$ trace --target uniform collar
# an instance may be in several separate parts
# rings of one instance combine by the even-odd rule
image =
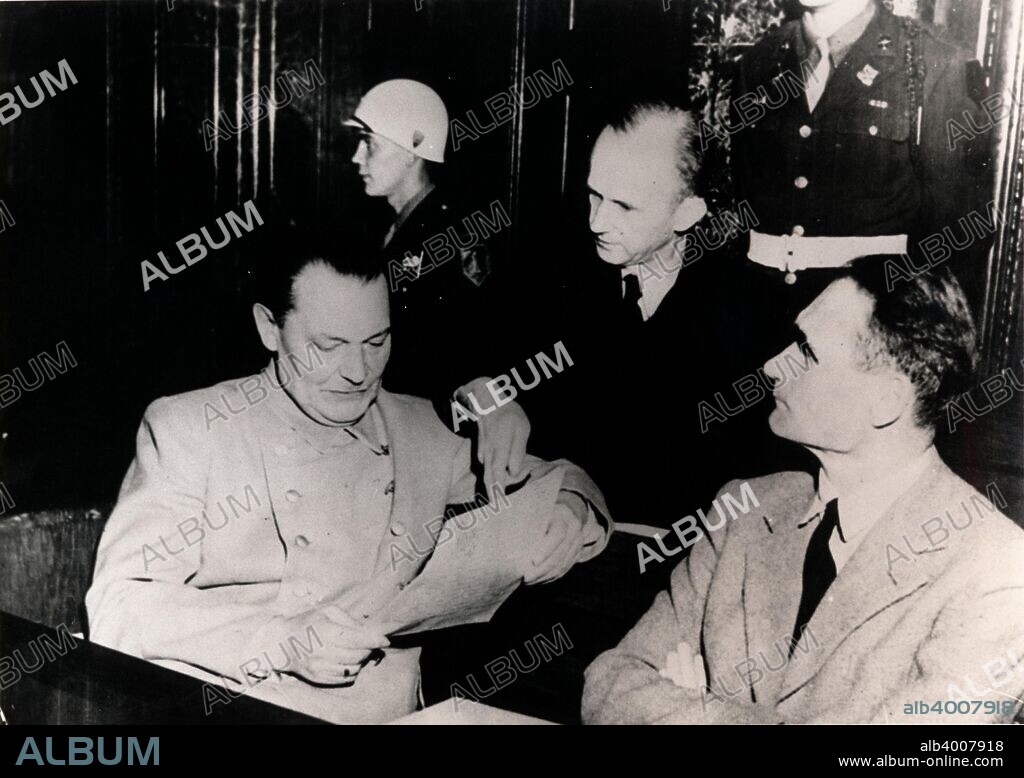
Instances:
[[[386,247],[397,232],[402,227],[413,211],[436,187],[434,183],[428,182],[414,197],[407,202],[397,214],[395,219],[385,239],[384,246]]]
[[[854,43],[861,38],[877,10],[875,0],[869,0],[858,10],[856,4],[851,4],[849,13],[838,29],[828,37],[830,55],[833,66],[840,64]],[[810,13],[806,12],[802,18],[800,26],[802,33],[799,37],[803,46],[803,56],[814,47],[817,35],[814,29]]]
[[[267,405],[276,418],[321,454],[325,454],[334,449],[342,448],[358,441],[378,455],[387,455],[389,451],[384,425],[376,401],[372,403],[367,413],[353,425],[345,427],[333,427],[315,422],[302,412],[285,389],[290,382],[286,377],[279,381],[273,358],[270,363],[261,373],[262,382],[268,387]]]

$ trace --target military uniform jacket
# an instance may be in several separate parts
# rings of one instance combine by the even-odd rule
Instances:
[[[137,451],[99,545],[94,581],[86,597],[91,641],[210,680],[233,679],[254,695],[335,722],[381,722],[415,710],[419,678],[419,649],[387,649],[380,665],[368,664],[350,687],[317,688],[286,672],[252,687],[249,661],[262,658],[262,666],[286,670],[283,647],[260,645],[259,630],[276,615],[292,617],[326,604],[338,604],[351,614],[370,618],[414,577],[436,542],[446,505],[473,501],[476,480],[470,471],[470,442],[447,432],[425,400],[381,392],[376,403],[388,443],[372,451],[329,450],[294,421],[295,405],[264,374],[154,401],[147,410],[137,436]],[[585,531],[585,559],[600,552],[612,527],[595,517],[608,515],[599,491],[583,472],[567,462],[547,463],[529,457],[531,472],[538,477],[558,464],[566,467],[562,489],[576,492],[593,506]],[[341,466],[362,453],[374,464],[354,472]],[[293,636],[305,646],[318,647],[311,635]]]
[[[807,48],[800,20],[790,21],[761,40],[742,58],[733,88],[731,123],[736,201],[748,200],[755,212],[760,232],[777,235],[842,236],[910,235],[911,245],[986,204],[988,189],[986,153],[993,134],[980,134],[972,141],[959,141],[951,151],[947,128],[949,119],[964,124],[964,112],[980,117],[979,107],[968,95],[968,58],[964,52],[938,39],[928,27],[910,19],[899,19],[877,2],[874,17],[829,75],[825,90],[813,113],[808,110],[803,84],[814,78],[807,63]]]
[[[488,322],[493,313],[491,302],[491,252],[486,239],[501,228],[500,215],[454,207],[441,189],[435,188],[405,217],[381,252],[390,288],[393,349],[383,385],[390,391],[413,394],[437,401],[449,399],[453,391],[462,384],[485,373],[488,362]]]

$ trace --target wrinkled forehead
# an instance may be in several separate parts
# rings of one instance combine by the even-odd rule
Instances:
[[[383,275],[369,281],[340,273],[324,263],[316,262],[306,266],[295,279],[293,285],[294,309],[288,320],[296,319],[310,335],[322,334],[355,342],[361,341],[389,327],[389,315],[387,286]]]
[[[645,202],[651,199],[677,194],[683,187],[677,164],[678,127],[664,121],[648,120],[636,128],[620,132],[610,127],[604,129],[595,144],[591,157],[588,186],[604,197],[627,202]]]
[[[874,308],[874,302],[870,295],[864,291],[852,279],[844,278],[830,283],[796,318],[796,324],[812,342],[827,339],[839,346],[855,346],[866,331]]]

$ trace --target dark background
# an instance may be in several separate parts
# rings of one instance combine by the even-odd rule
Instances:
[[[381,201],[368,205],[352,163],[354,138],[340,126],[368,87],[388,77],[413,77],[433,85],[445,100],[452,118],[488,120],[484,100],[562,59],[574,84],[518,115],[517,119],[448,153],[447,176],[468,204],[466,214],[500,200],[514,221],[513,233],[500,236],[518,262],[544,268],[551,234],[561,232],[566,114],[608,94],[613,86],[641,79],[685,90],[685,4],[663,12],[660,0],[575,3],[575,32],[568,32],[568,3],[545,0],[440,0],[376,2],[175,2],[171,11],[159,0],[151,2],[0,3],[0,91],[20,85],[33,97],[29,79],[65,58],[79,81],[0,128],[0,195],[16,221],[0,238],[0,374],[20,367],[31,382],[29,359],[65,340],[78,366],[0,410],[0,476],[21,511],[111,501],[134,451],[134,434],[145,406],[153,399],[253,372],[265,361],[241,291],[242,266],[260,227],[144,293],[139,262],[163,250],[172,264],[180,262],[174,242],[206,225],[217,237],[216,219],[253,197],[264,218],[300,218],[304,224],[331,229],[383,217]],[[327,83],[207,152],[201,123],[224,109],[234,121],[235,103],[289,68],[301,74],[312,58]],[[623,36],[625,26],[642,26],[651,34]]]
[[[513,228],[499,236],[505,254],[522,277],[544,280],[554,266],[593,259],[588,252],[562,252],[565,234],[585,228],[586,199],[581,194],[595,110],[625,91],[646,90],[686,96],[693,63],[704,60],[693,42],[717,22],[705,18],[710,3],[652,0],[295,0],[287,2],[172,2],[133,2],[0,3],[0,91],[12,91],[45,68],[56,75],[58,60],[66,59],[79,81],[0,128],[0,196],[17,222],[0,234],[0,374],[20,367],[31,381],[29,359],[65,340],[78,365],[0,411],[0,475],[19,511],[110,502],[130,459],[141,412],[152,399],[250,373],[265,361],[241,290],[242,268],[260,227],[144,293],[139,263],[162,250],[175,262],[174,242],[214,221],[253,197],[264,218],[294,218],[323,229],[384,219],[383,203],[365,199],[352,165],[353,137],[339,126],[367,88],[388,77],[413,77],[433,85],[446,101],[451,118],[486,117],[485,100],[561,59],[573,85],[518,114],[514,121],[448,152],[445,174],[467,204],[465,214],[499,200],[513,218]],[[976,473],[970,479],[982,486],[1002,474],[1019,519],[1020,404],[1017,399],[977,423],[963,426],[948,454]],[[235,118],[236,103],[289,68],[303,75],[308,59],[315,62],[327,83],[206,152],[201,123],[223,110]],[[981,378],[1019,362],[1019,320],[1008,289],[994,287],[996,307],[1011,307],[1013,326],[1003,323],[1005,346]],[[973,42],[972,2],[929,1],[920,10],[941,17],[951,34]]]

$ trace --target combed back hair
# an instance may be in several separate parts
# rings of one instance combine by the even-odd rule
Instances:
[[[910,379],[916,391],[915,421],[921,427],[932,427],[945,414],[947,404],[972,387],[977,361],[976,330],[966,297],[959,283],[948,267],[942,266],[907,280],[899,278],[887,281],[885,271],[886,261],[903,262],[897,254],[857,258],[844,273],[873,299],[873,310],[870,322],[861,344],[864,367],[869,370],[884,366],[895,367]]]
[[[303,270],[311,264],[322,264],[345,276],[353,277],[367,283],[381,276],[383,268],[380,262],[379,253],[371,247],[361,233],[327,236],[289,226],[275,228],[255,251],[248,271],[251,302],[265,305],[271,312],[279,326],[283,326],[285,319],[294,307],[294,282]]]
[[[701,191],[701,155],[698,149],[697,124],[694,115],[682,107],[661,99],[641,99],[618,104],[607,115],[605,125],[620,133],[625,133],[635,130],[648,120],[654,119],[665,120],[675,123],[677,131],[675,152],[676,166],[682,185],[680,192],[681,198]]]

